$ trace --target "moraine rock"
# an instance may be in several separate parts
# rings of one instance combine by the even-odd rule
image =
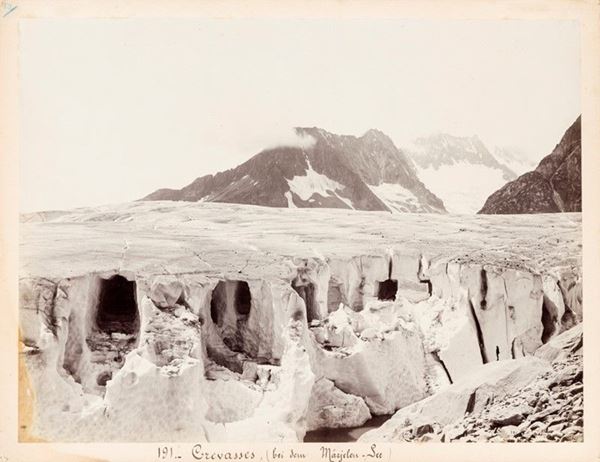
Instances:
[[[499,361],[481,366],[467,378],[450,386],[423,400],[410,405],[400,410],[380,428],[366,433],[358,441],[365,442],[379,441],[384,442],[403,441],[402,434],[407,428],[438,424],[445,426],[463,419],[466,413],[479,413],[491,399],[497,399],[519,390],[533,380],[536,375],[548,369],[548,363],[533,357],[525,357],[517,360]]]
[[[565,360],[570,354],[583,355],[583,324],[579,324],[555,337],[549,342],[542,346],[535,352],[535,356],[539,357],[548,361],[554,362],[558,360]]]
[[[511,407],[499,410],[495,415],[489,418],[492,428],[511,426],[517,426],[522,423],[529,414],[531,414],[532,409],[526,405],[521,405],[519,406]]]
[[[486,404],[481,411],[472,413],[464,419],[448,425],[444,429],[445,441],[489,441],[512,442],[553,441],[583,441],[583,381],[581,346],[582,346],[580,325],[560,335],[554,337],[545,345],[539,348],[535,354],[553,360],[551,369],[547,369],[538,375],[527,385],[518,390],[503,396],[498,396]],[[563,354],[557,354],[557,350],[562,350]]]

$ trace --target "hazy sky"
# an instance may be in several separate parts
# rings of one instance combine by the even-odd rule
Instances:
[[[440,131],[458,135],[479,135],[490,149],[495,145],[515,145],[537,159],[547,155],[580,112],[579,30],[575,22],[529,21],[263,20],[24,20],[21,27],[21,205],[23,212],[127,201],[139,198],[160,187],[183,187],[198,176],[234,167],[266,147],[292,141],[292,126],[319,126],[335,133],[361,135],[371,127],[387,133],[400,146],[416,136]]]

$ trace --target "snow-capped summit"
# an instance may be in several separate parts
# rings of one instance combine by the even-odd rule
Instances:
[[[538,162],[530,157],[520,149],[516,147],[502,146],[495,146],[493,149],[493,155],[499,162],[507,166],[518,175],[520,175],[535,168]]]
[[[459,137],[442,133],[438,133],[430,136],[418,138],[406,150],[414,164],[418,175],[428,189],[442,199],[447,210],[452,213],[476,213],[482,206],[489,194],[517,176],[513,170],[493,156],[482,141],[477,136],[467,137]]]
[[[314,208],[322,207],[401,212],[446,212],[443,202],[422,184],[411,162],[402,151],[398,149],[390,138],[379,130],[370,129],[361,137],[334,134],[320,128],[295,128],[297,136],[314,139],[314,143],[303,147],[281,146],[264,150],[234,169],[198,178],[189,185],[179,190],[161,189],[145,197],[145,200],[175,200],[225,202],[280,207]]]

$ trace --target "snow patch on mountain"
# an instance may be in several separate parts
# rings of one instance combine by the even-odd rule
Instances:
[[[424,213],[446,213],[442,200],[427,189],[418,177],[410,159],[383,132],[373,129],[369,130],[361,137],[350,135],[336,135],[317,127],[298,128],[294,131],[301,141],[300,146],[289,141],[275,148],[267,148],[236,167],[216,174],[200,177],[181,189],[160,189],[146,196],[144,200],[199,201],[244,204],[291,208],[343,208],[374,211],[390,211],[389,207],[370,189],[369,185],[393,184],[399,186],[403,196],[408,189],[416,200],[416,204],[409,202],[407,206],[393,208],[394,211],[407,210]],[[302,143],[307,140],[312,142],[310,148]]]
[[[339,194],[335,191],[334,190],[334,195],[348,206],[350,209],[355,210],[355,208],[353,204],[349,199],[345,198]]]
[[[289,197],[286,193],[289,208],[297,207],[293,205],[293,197],[291,193],[295,194],[304,201],[309,201],[316,194],[325,197],[335,197],[339,199],[347,205],[351,209],[355,208],[351,201],[337,193],[345,188],[343,185],[314,170],[307,156],[306,158],[307,168],[304,175],[296,175],[291,180],[287,180],[289,187]]]
[[[298,207],[294,204],[292,194],[290,191],[288,191],[284,193],[284,195],[286,199],[288,204],[288,208],[296,208]]]
[[[518,175],[521,175],[526,172],[535,169],[538,162],[530,157],[527,156],[526,153],[518,148],[512,147],[500,147],[496,146],[493,150],[493,156],[501,163],[507,166]]]
[[[419,177],[433,193],[442,198],[446,209],[451,213],[472,214],[477,212],[490,194],[495,191],[506,183],[501,170],[467,162],[456,162],[451,165],[443,165],[438,168],[431,167],[419,170]]]
[[[445,207],[449,212],[466,214],[475,213],[479,210],[491,192],[502,186],[516,177],[515,172],[508,166],[492,154],[478,136],[462,137],[441,133],[437,133],[426,137],[422,137],[415,140],[405,148],[409,154],[419,178],[431,192],[442,199]],[[511,159],[516,161],[520,158],[512,151],[507,151],[505,157],[512,155]]]
[[[397,184],[383,183],[376,186],[368,185],[372,192],[379,197],[392,212],[419,212],[421,206],[417,197],[409,190]]]

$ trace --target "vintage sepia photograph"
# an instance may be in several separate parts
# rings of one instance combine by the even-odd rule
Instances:
[[[164,17],[53,17],[21,19],[18,26],[19,123],[18,326],[18,418],[14,425],[19,443],[193,443],[204,450],[214,443],[350,443],[348,447],[397,443],[584,443],[584,421],[582,156],[598,156],[583,142],[582,23],[572,19],[361,17]]]

